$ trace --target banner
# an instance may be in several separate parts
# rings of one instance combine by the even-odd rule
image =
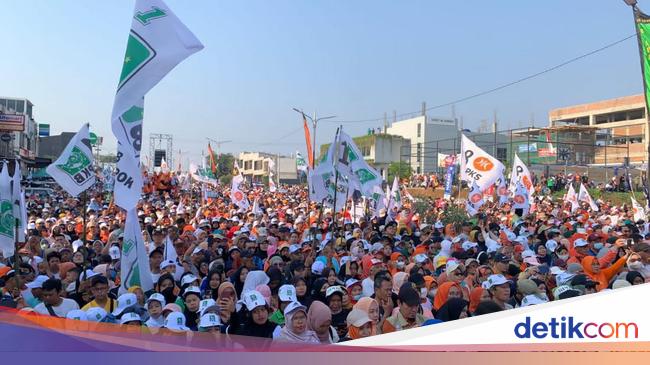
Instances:
[[[536,152],[538,151],[537,144],[538,143],[530,143],[528,144],[522,144],[518,145],[518,151],[519,153]]]
[[[185,26],[166,5],[162,0],[136,0],[134,14],[112,112],[112,131],[118,141],[117,162],[117,170],[114,199],[117,205],[127,210],[135,207],[141,195],[143,183],[139,160],[142,142],[144,107],[144,96],[169,72],[179,63],[192,54],[202,49],[203,45]]]
[[[208,184],[214,186],[218,186],[218,180],[214,179],[210,173],[205,169],[200,168],[194,163],[190,163],[189,171],[191,178],[201,183]],[[187,185],[185,190],[189,190],[189,179]]]
[[[469,183],[476,182],[479,187],[483,190],[487,189],[491,185],[502,175],[505,170],[505,166],[495,158],[480,148],[462,133],[461,144],[461,159],[460,163],[461,167],[460,175],[461,179]]]
[[[480,207],[484,204],[483,193],[478,185],[473,181],[470,192],[468,193],[468,197],[466,205],[466,210],[469,216],[473,216],[477,214]]]
[[[93,170],[93,156],[89,138],[89,124],[84,124],[78,132],[70,141],[57,160],[51,164],[46,169],[47,173],[71,196],[76,197],[82,192],[93,186],[96,181],[95,174]]]
[[[588,203],[590,207],[593,211],[599,211],[598,207],[591,197],[589,193],[585,187],[584,184],[581,183],[579,192],[578,197],[578,201],[580,201]]]
[[[8,258],[13,256],[15,251],[15,226],[14,199],[12,195],[11,180],[8,170],[8,163],[5,161],[2,165],[2,169],[0,172],[0,211],[1,215],[0,224],[0,250],[2,253],[3,257]]]
[[[458,161],[456,157],[458,155],[446,155],[445,159],[443,160],[444,166],[446,170],[444,185],[444,199],[450,200],[453,190],[453,183],[456,169],[456,165]]]
[[[307,155],[309,163],[309,166],[312,170],[314,167],[314,156],[312,148],[312,143],[306,117],[303,112],[302,117],[303,115],[303,125],[305,137]]]
[[[121,271],[121,282],[119,292],[124,294],[131,286],[139,286],[145,292],[153,289],[153,281],[149,265],[149,260],[144,243],[142,232],[139,222],[136,209],[134,208],[127,211],[120,263]]]
[[[307,164],[303,156],[297,150],[296,155],[296,167],[297,171],[302,171],[306,173],[308,168]]]
[[[21,186],[22,173],[21,172],[19,163],[16,163],[14,173],[12,179],[12,197],[14,217],[20,219],[18,230],[18,242],[25,242],[26,236],[27,215],[25,197],[24,192]]]
[[[460,154],[446,154],[438,153],[437,158],[437,166],[442,168],[446,168],[451,163],[458,164],[460,160]]]
[[[528,192],[529,199],[531,199],[533,194],[534,188],[531,175],[527,166],[522,162],[516,152],[514,156],[512,169],[510,177],[510,182],[508,190],[514,194],[516,187],[517,182],[521,181]]]

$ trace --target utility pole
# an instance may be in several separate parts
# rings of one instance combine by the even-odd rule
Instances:
[[[302,110],[297,108],[293,108],[293,110],[299,113],[304,117],[310,119],[312,123],[313,132],[312,143],[312,160],[314,161],[314,165],[316,165],[316,139],[317,125],[319,121],[329,119],[336,118],[335,115],[317,118],[315,110],[313,114],[313,118],[303,112]]]
[[[493,152],[493,156],[498,159],[497,154],[497,112],[495,108],[493,119],[494,117],[493,123],[494,143]]]

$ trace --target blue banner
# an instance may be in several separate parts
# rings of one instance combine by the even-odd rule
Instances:
[[[445,179],[444,196],[445,199],[449,199],[451,197],[452,193],[452,186],[454,178],[456,166],[455,164],[452,164],[447,167]]]

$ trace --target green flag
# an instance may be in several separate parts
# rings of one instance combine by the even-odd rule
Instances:
[[[650,83],[650,17],[645,14],[635,7],[635,15],[639,47],[641,59],[641,63],[644,82],[644,91],[646,106],[647,108],[650,104],[650,91],[649,87]]]

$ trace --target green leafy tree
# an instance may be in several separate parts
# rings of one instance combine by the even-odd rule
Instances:
[[[404,162],[392,162],[388,167],[388,183],[391,184],[395,176],[399,176],[400,179],[410,178],[412,174],[412,169],[408,163]]]

